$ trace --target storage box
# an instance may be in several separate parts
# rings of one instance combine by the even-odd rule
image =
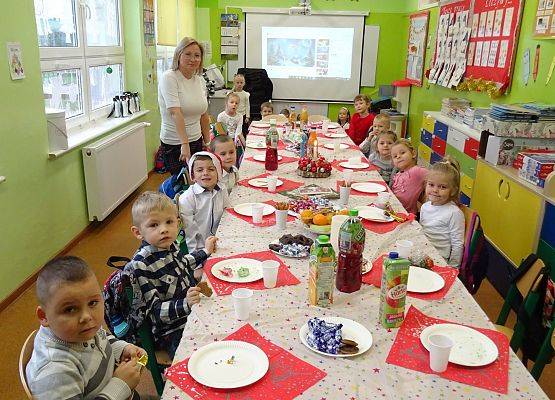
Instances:
[[[486,161],[494,165],[512,165],[517,156],[518,153],[525,150],[555,150],[555,140],[551,139],[539,138],[504,137],[497,136],[490,136],[486,139],[487,141],[485,155],[484,157]],[[484,135],[481,141],[485,140]],[[480,146],[482,148],[482,142]]]
[[[488,114],[483,117],[482,129],[488,131],[495,136],[512,137],[535,138],[555,138],[555,121],[541,121],[534,123],[530,122],[512,121],[502,121],[493,119]]]

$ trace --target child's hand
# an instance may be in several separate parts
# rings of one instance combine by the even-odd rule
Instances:
[[[143,355],[147,353],[145,350],[139,347],[132,344],[128,344],[123,350],[122,354],[120,358],[120,362],[125,361],[129,361],[133,358],[139,358]]]
[[[135,389],[139,382],[142,369],[140,364],[137,363],[138,358],[133,358],[129,361],[124,361],[120,363],[118,367],[114,371],[113,376],[118,378],[124,381],[128,385],[131,390]]]
[[[195,286],[189,288],[186,295],[186,300],[188,305],[191,306],[200,302],[200,294],[201,290],[199,287]]]
[[[373,129],[373,127],[371,127],[368,132],[368,138],[370,138],[370,140],[373,136],[377,135],[376,134]]]
[[[216,246],[218,238],[214,236],[208,236],[205,242],[205,250],[208,255],[210,255],[215,252],[216,252]]]

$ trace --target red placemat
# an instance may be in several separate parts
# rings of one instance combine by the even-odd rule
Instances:
[[[350,195],[367,196],[371,196],[376,197],[378,193],[368,193],[357,191],[356,189],[352,188],[351,187]],[[386,191],[390,192],[389,188],[385,182],[381,181],[355,181],[351,183],[375,183],[381,185],[386,188]],[[345,181],[343,180],[339,180],[337,181],[336,182],[336,191],[339,192],[339,186]]]
[[[438,300],[443,299],[450,289],[458,275],[459,269],[447,266],[441,266],[433,265],[432,270],[440,275],[445,281],[444,287],[439,291],[431,293],[414,293],[408,292],[408,296],[425,300]],[[367,284],[369,284],[379,288],[381,285],[383,259],[384,255],[382,255],[373,261],[371,271],[363,275],[362,281]]]
[[[276,224],[276,220],[275,213],[268,215],[263,216],[262,222],[257,224],[253,223],[252,217],[248,216],[241,215],[234,211],[233,206],[225,210],[230,213],[230,214],[249,223],[254,226],[261,227],[265,227],[272,226]],[[295,221],[295,217],[288,215],[287,222],[291,222]],[[269,200],[263,203],[270,204],[270,205],[275,206],[275,201]],[[262,189],[261,187],[256,189]],[[247,186],[251,187],[250,185]]]
[[[234,400],[245,399],[253,399],[268,400],[277,399],[284,400],[293,399],[322,379],[327,375],[325,372],[298,358],[284,349],[274,344],[259,334],[249,323],[237,330],[223,340],[239,340],[253,344],[260,348],[269,357],[269,370],[263,378],[251,385],[242,388],[221,390],[207,387],[198,383],[189,375],[187,367],[189,358],[179,362],[166,370],[166,376],[182,390],[194,399]]]
[[[335,160],[331,163],[333,167],[339,171],[350,170],[354,172],[369,171],[377,171],[380,169],[373,164],[369,164],[369,167],[361,169],[353,169],[345,168],[339,165],[339,164],[349,160]],[[369,161],[365,160],[366,164],[367,163]]]
[[[276,192],[287,191],[296,189],[303,186],[305,183],[293,181],[282,177],[277,178],[283,182],[282,186],[276,187]],[[269,174],[264,172],[263,174],[256,176],[244,179],[236,183],[240,185],[254,189],[260,190],[267,193],[273,193],[268,191],[268,189],[264,187],[257,187],[253,186],[248,183],[251,179],[262,178],[266,178]]]
[[[298,158],[294,157],[286,156],[281,155],[282,159],[278,161],[278,164],[283,164],[287,163],[294,162],[298,161]],[[265,162],[266,161],[255,160],[252,156],[247,158],[246,159],[246,160],[258,163],[264,164]]]
[[[362,218],[362,223],[365,228],[376,233],[381,234],[389,232],[397,228],[400,224],[412,221],[415,219],[415,215],[411,213],[410,214],[398,213],[398,215],[403,217],[408,218],[407,221],[401,223],[396,221],[388,222],[378,222],[370,221]]]
[[[296,285],[300,283],[300,282],[290,271],[287,265],[270,250],[264,251],[238,254],[227,257],[211,258],[208,259],[203,268],[206,275],[217,295],[229,295],[234,289],[242,287],[249,288],[255,290],[269,290],[264,287],[262,279],[254,282],[246,283],[232,283],[223,281],[215,277],[214,276],[211,271],[212,266],[218,262],[224,260],[238,258],[252,258],[260,261],[273,260],[280,262],[276,287],[283,286]]]
[[[427,316],[411,305],[408,311],[387,357],[386,362],[397,366],[429,374],[436,374],[429,367],[429,354],[420,341],[420,335],[423,329],[431,325],[442,323],[457,323]],[[509,355],[509,340],[504,334],[490,329],[477,328],[470,326],[491,339],[496,345],[499,351],[499,358],[494,362],[484,367],[466,367],[450,363],[446,371],[437,375],[447,379],[504,394],[508,393]]]

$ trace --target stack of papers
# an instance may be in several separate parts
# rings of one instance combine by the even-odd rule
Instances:
[[[497,104],[492,103],[491,105],[490,116],[494,119],[502,121],[536,122],[538,121],[541,112],[529,108],[525,108],[519,105]]]
[[[441,113],[462,123],[464,119],[465,110],[471,106],[471,102],[465,99],[459,98],[443,98],[442,101]]]
[[[526,104],[522,104],[522,107],[539,113],[539,121],[555,121],[555,105],[544,104],[540,103],[528,103]]]

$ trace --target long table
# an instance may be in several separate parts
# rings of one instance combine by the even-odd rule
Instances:
[[[325,371],[328,376],[297,397],[304,399],[363,399],[380,398],[403,399],[498,399],[544,399],[548,398],[514,353],[510,349],[509,380],[508,395],[502,395],[483,389],[444,379],[436,375],[422,373],[388,364],[385,361],[396,335],[397,329],[387,331],[378,323],[379,289],[364,283],[360,291],[349,295],[335,290],[333,306],[329,309],[308,306],[308,259],[283,258],[292,273],[301,281],[300,285],[279,287],[269,290],[256,291],[249,323],[261,334],[277,345],[289,350],[293,354]],[[358,357],[344,359],[320,356],[302,345],[297,330],[307,322],[308,316],[336,315],[352,319],[364,325],[373,334],[373,344],[370,350]],[[189,357],[194,349],[224,338],[245,324],[235,319],[231,296],[213,296],[209,298],[203,297],[200,304],[194,306],[187,322],[181,342],[175,356],[174,363]],[[267,250],[268,244],[285,233],[308,234],[301,222],[288,223],[286,232],[275,227],[255,227],[224,211],[217,233],[219,239],[216,257]],[[462,283],[457,279],[448,294],[441,301],[428,301],[407,297],[407,309],[411,304],[427,315],[469,325],[493,329],[493,325]],[[381,235],[366,230],[365,257],[370,260],[394,248],[396,239],[410,239],[439,265],[447,265],[426,238],[417,222],[401,224],[396,230]],[[287,197],[237,185],[231,193],[231,204],[272,200],[289,201]],[[245,159],[261,150],[248,149],[240,169],[241,179],[256,176],[264,172],[264,164]],[[303,180],[296,174],[297,162],[279,165],[278,176],[297,181]],[[169,400],[191,398],[168,380],[162,398]],[[341,179],[342,173],[334,169],[330,177],[322,179],[305,179],[309,183],[314,183],[335,188],[336,180]],[[380,175],[375,171],[354,173],[354,180],[381,180]],[[365,205],[371,203],[371,197],[350,195],[349,206]],[[355,148],[340,151],[335,158],[346,159],[361,154]],[[320,152],[329,160],[333,159],[333,151],[320,147]],[[405,211],[397,199],[391,196],[395,211]],[[333,140],[319,139],[320,145]],[[279,154],[294,155],[282,150]],[[347,137],[342,142],[352,144]]]

